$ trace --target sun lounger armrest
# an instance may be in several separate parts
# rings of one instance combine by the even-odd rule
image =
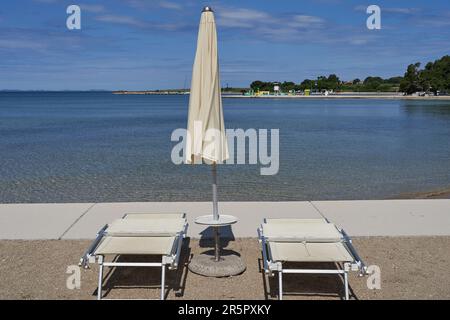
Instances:
[[[266,238],[264,237],[263,230],[262,226],[257,229],[257,230],[259,242],[261,243],[262,252],[263,256],[263,264],[264,272],[267,273],[271,273],[271,271],[269,268],[269,263],[267,249]]]
[[[108,224],[107,224],[101,228],[97,233],[96,238],[91,244],[81,258],[80,257],[79,266],[80,266],[86,269],[89,268],[89,261],[98,246],[103,238],[105,234],[105,230],[108,228]]]
[[[360,275],[366,275],[367,273],[367,268],[365,264],[354,247],[352,243],[352,240],[348,234],[342,229],[340,229],[341,234],[342,232],[343,238],[343,242],[353,257],[355,261],[355,262],[358,266],[360,273]]]
[[[178,235],[176,240],[176,244],[177,244],[175,252],[173,254],[174,258],[172,263],[169,269],[175,269],[178,267],[179,261],[181,254],[181,250],[183,243],[183,239],[186,237],[187,233],[188,225],[190,225],[186,222],[184,225],[183,229]]]

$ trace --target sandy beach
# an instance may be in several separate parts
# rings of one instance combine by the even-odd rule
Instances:
[[[355,246],[368,265],[378,265],[381,269],[381,290],[368,290],[366,284],[366,278],[361,278],[354,274],[350,275],[351,299],[450,299],[450,257],[447,252],[450,245],[450,237],[363,237],[354,239]],[[88,240],[47,240],[39,241],[1,240],[0,245],[2,256],[0,262],[0,299],[94,299],[97,287],[97,266],[81,271],[81,289],[68,290],[66,286],[66,270],[68,265],[75,265],[88,244]],[[247,271],[241,275],[230,278],[207,278],[193,274],[184,267],[168,273],[168,299],[277,299],[277,291],[276,278],[265,278],[260,271],[261,257],[257,240],[246,238],[227,243],[226,250],[233,250],[239,252],[247,265]],[[124,268],[106,273],[105,298],[158,298],[159,270],[140,268]],[[286,299],[339,299],[342,292],[342,285],[339,278],[330,276],[285,275]],[[190,256],[209,249],[205,247],[200,249],[198,240],[187,240],[183,252],[183,260],[186,265]]]

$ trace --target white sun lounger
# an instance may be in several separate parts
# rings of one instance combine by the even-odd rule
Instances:
[[[324,219],[265,219],[264,222],[258,230],[258,237],[262,247],[264,271],[271,276],[278,271],[279,289],[279,299],[282,300],[283,296],[283,292],[282,277],[283,273],[324,274],[332,274],[343,275],[345,291],[345,299],[349,300],[348,277],[348,271],[359,271],[361,275],[366,272],[366,268],[356,251],[352,245],[351,240],[343,230],[338,228],[333,224]],[[337,269],[289,269],[283,268],[283,262],[294,262],[335,263]]]
[[[80,260],[80,265],[88,269],[88,264],[98,262],[99,266],[98,288],[97,297],[98,301],[102,299],[102,293],[103,271],[104,267],[161,267],[161,300],[165,299],[165,277],[166,265],[169,270],[177,269],[181,252],[182,242],[186,235],[188,225],[185,214],[177,213],[152,214],[144,213],[132,213],[124,215],[122,219],[118,219],[109,225],[105,225],[97,234],[96,238]],[[157,255],[162,257],[160,262],[117,262],[115,257],[125,255]],[[112,260],[106,261],[106,256],[112,256]]]

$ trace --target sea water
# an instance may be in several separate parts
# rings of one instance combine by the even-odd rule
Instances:
[[[176,144],[169,139],[173,130],[186,127],[188,102],[188,95],[116,95],[109,92],[1,92],[0,97],[0,203],[41,202],[189,201],[209,201],[211,197],[211,172],[209,166],[176,165],[171,162],[171,149]],[[400,194],[448,188],[450,184],[450,101],[351,99],[269,99],[223,98],[225,124],[227,128],[280,129],[280,165],[278,174],[271,176],[261,176],[259,165],[223,165],[218,168],[219,200],[252,201],[270,200],[275,201],[341,199],[380,199],[394,197]]]

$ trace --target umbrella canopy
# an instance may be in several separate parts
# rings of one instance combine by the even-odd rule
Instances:
[[[219,71],[216,26],[213,11],[207,7],[202,12],[200,21],[195,59],[193,69],[190,94],[188,122],[187,126],[188,134],[185,151],[185,159],[186,163],[201,163],[203,159],[207,163],[221,163],[229,157],[225,131],[221,97],[221,89],[219,77]]]

